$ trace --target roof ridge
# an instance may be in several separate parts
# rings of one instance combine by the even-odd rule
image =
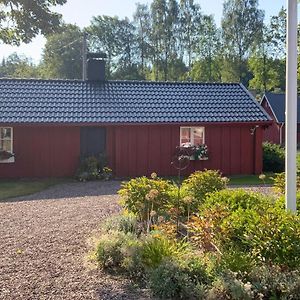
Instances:
[[[55,82],[83,82],[83,80],[79,79],[53,79],[35,78],[10,78],[0,77],[0,81],[38,81]]]
[[[168,84],[197,85],[239,85],[239,83],[237,82],[211,82],[189,81],[163,81],[141,80],[106,80],[103,82],[110,83],[117,83],[138,84]],[[51,82],[70,82],[91,83],[99,83],[96,81],[84,81],[81,79],[62,79],[58,78],[54,79],[54,78],[50,79],[40,78],[8,78],[2,77],[1,76],[0,81],[25,81],[23,82],[30,81]]]

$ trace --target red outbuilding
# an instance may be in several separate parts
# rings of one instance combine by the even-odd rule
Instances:
[[[81,158],[106,153],[110,166],[117,177],[130,177],[150,174],[156,172],[162,176],[174,175],[178,172],[172,167],[171,162],[177,146],[193,146],[202,147],[207,146],[208,154],[198,160],[192,159],[186,172],[205,169],[219,169],[224,175],[243,174],[257,174],[262,172],[262,145],[264,128],[270,124],[270,117],[241,84],[161,82],[131,81],[106,81],[101,73],[98,77],[94,74],[91,81],[72,80],[0,79],[0,178],[73,176],[79,164]]]
[[[264,141],[282,145],[286,144],[285,143],[285,94],[281,93],[266,93],[261,100],[261,104],[265,111],[269,114],[273,121],[272,125],[267,128],[264,132]],[[298,124],[297,125],[297,143],[300,144],[300,101],[298,98],[297,104],[298,108],[297,109],[297,115],[298,113],[297,120]]]

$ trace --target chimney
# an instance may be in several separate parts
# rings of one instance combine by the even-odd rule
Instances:
[[[105,81],[105,69],[106,59],[107,57],[105,53],[88,53],[87,56],[87,80],[92,81]]]

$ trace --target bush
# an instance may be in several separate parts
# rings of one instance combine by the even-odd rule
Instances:
[[[223,252],[220,260],[216,267],[219,273],[220,272],[225,272],[229,270],[233,272],[238,272],[247,273],[251,272],[256,265],[256,261],[255,260],[251,254],[246,252],[240,251],[237,249],[229,249],[225,251],[223,251]]]
[[[269,143],[267,142],[268,143],[263,143],[263,171],[268,172],[272,172],[276,173],[279,172],[283,172],[285,167],[285,153],[283,148],[276,144]]]
[[[152,179],[145,177],[138,178],[132,179],[128,182],[123,183],[118,193],[121,197],[121,201],[125,209],[129,212],[136,214],[139,221],[145,222],[149,222],[152,218],[151,213],[153,212],[156,216],[165,213],[165,209],[170,201],[170,192],[172,189],[172,184],[167,181],[158,178]]]
[[[230,299],[239,300],[262,299],[260,298],[255,298],[252,290],[252,286],[250,282],[244,282],[238,277],[238,273],[228,271],[222,274],[213,282],[212,286],[209,290],[205,299],[209,300]]]
[[[285,194],[285,172],[281,172],[283,173],[277,173],[273,179],[274,181],[274,189],[275,191],[280,193]],[[297,178],[297,190],[300,190],[300,177],[298,173]]]
[[[111,232],[108,234],[102,235],[97,245],[96,250],[95,257],[100,266],[107,269],[122,269],[122,265],[124,261],[126,256],[131,252],[129,248],[136,247],[139,243],[138,239],[134,235],[130,234],[126,234],[122,232]]]
[[[275,205],[277,207],[284,210],[286,208],[285,197],[283,194],[276,202]],[[298,192],[296,196],[296,201],[297,211],[299,215],[300,209],[300,193]]]
[[[207,196],[204,203],[200,208],[200,210],[203,210],[217,206],[222,206],[228,211],[232,212],[240,208],[243,209],[254,209],[260,211],[272,206],[274,204],[275,200],[269,197],[263,195],[259,193],[250,192],[242,189],[232,190],[226,189],[228,190],[223,190],[218,192],[212,193]]]
[[[188,224],[190,240],[194,245],[206,251],[217,251],[220,244],[224,245],[227,238],[228,240],[228,247],[232,246],[231,239],[240,238],[231,233],[232,228],[224,227],[223,223],[227,221],[235,211],[238,211],[237,215],[241,217],[237,220],[242,223],[233,228],[238,232],[242,234],[244,229],[243,224],[246,223],[249,214],[248,209],[258,210],[253,212],[259,216],[259,213],[263,213],[267,209],[273,206],[275,200],[257,193],[249,192],[242,190],[223,190],[207,195],[205,202],[200,207],[200,211],[198,216],[193,216]]]
[[[244,280],[246,281],[250,281],[252,285],[252,289],[256,299],[259,295],[261,299],[300,299],[300,275],[299,270],[295,271],[285,271],[277,266],[273,266],[264,264],[254,268],[247,276]]]
[[[180,257],[186,253],[187,244],[182,242],[178,242],[172,241],[162,236],[150,236],[142,243],[141,250],[141,255],[143,263],[146,267],[151,268],[155,268],[161,263],[163,259],[167,258],[171,258]]]
[[[209,277],[206,273],[203,263],[194,261],[189,261],[185,263],[172,260],[164,260],[159,266],[150,273],[149,283],[151,289],[154,296],[163,299],[203,299],[205,292],[204,285],[208,283]]]
[[[261,260],[291,268],[299,268],[300,264],[300,218],[297,216],[278,208],[270,208],[260,215],[254,210],[237,210],[224,220],[222,224],[222,231],[220,239],[223,239],[223,245],[227,247],[230,246],[243,251],[251,253]]]
[[[137,218],[133,215],[122,215],[118,216],[114,216],[113,218],[107,220],[104,225],[104,230],[108,233],[111,231],[119,231],[125,233],[125,234],[130,233],[135,235],[138,236],[141,234],[141,229],[138,222],[137,223]]]
[[[76,173],[76,178],[80,181],[94,180],[101,179],[108,180],[112,178],[112,170],[104,165],[106,165],[106,156],[103,154],[99,154],[98,157],[94,156],[86,157],[88,158],[81,159],[80,165]]]
[[[197,209],[199,205],[203,203],[207,194],[224,189],[226,186],[227,180],[221,177],[220,171],[210,170],[206,170],[204,171],[197,171],[192,174],[185,180],[184,180],[182,185],[185,190],[189,191],[190,195],[195,199],[195,201],[192,206],[192,210]]]

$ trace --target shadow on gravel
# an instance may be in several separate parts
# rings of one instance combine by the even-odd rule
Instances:
[[[81,182],[76,182],[72,183],[60,184],[54,186],[46,189],[42,191],[31,195],[23,196],[15,198],[10,198],[6,200],[1,200],[0,203],[9,202],[33,201],[44,200],[57,200],[61,199],[63,200],[82,197],[89,197],[105,195],[116,195],[120,187],[121,181],[114,180],[112,181],[103,181]]]
[[[98,289],[96,293],[99,300],[111,299],[120,300],[152,300],[153,298],[147,292],[147,291],[135,288],[132,285],[128,284],[122,284],[122,288],[120,291],[120,285],[117,290],[111,287],[113,286],[109,285],[103,285]]]

